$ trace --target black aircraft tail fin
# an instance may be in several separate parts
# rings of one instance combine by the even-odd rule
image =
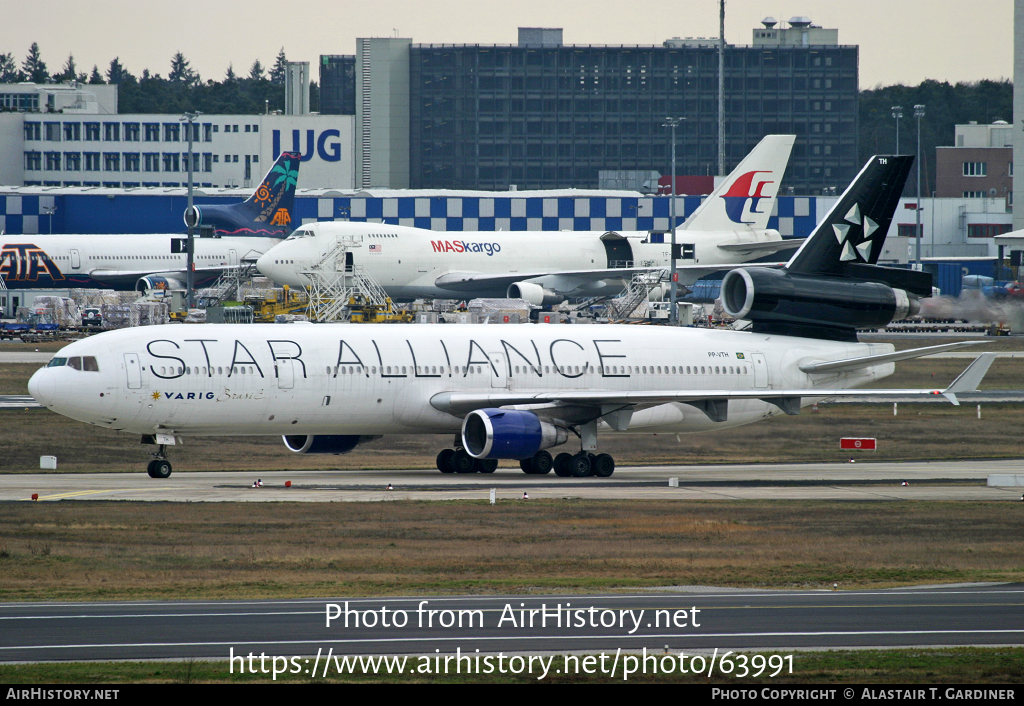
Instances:
[[[751,320],[754,332],[856,342],[858,329],[881,329],[892,321],[915,315],[919,310],[919,298],[931,296],[931,274],[920,271],[878,266],[878,260],[913,159],[908,156],[874,156],[865,166],[811,235],[784,268],[744,267],[729,271],[721,286],[723,307],[734,318]]]
[[[876,265],[913,161],[913,156],[875,156],[868,162],[814,231],[786,265],[786,269],[793,273],[843,276],[845,265]]]
[[[198,216],[196,225],[202,233],[206,227],[212,227],[214,236],[262,236],[276,238],[284,238],[293,230],[295,193],[301,155],[293,152],[284,152],[278,158],[249,199],[240,204],[195,206]]]

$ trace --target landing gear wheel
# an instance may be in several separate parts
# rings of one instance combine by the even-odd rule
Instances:
[[[150,477],[160,479],[166,479],[172,474],[172,467],[168,460],[153,460],[148,466],[148,473]]]
[[[538,475],[548,474],[552,470],[553,464],[553,460],[551,454],[545,450],[540,450],[532,457],[531,462],[532,473]]]
[[[614,473],[615,467],[615,463],[613,457],[608,454],[601,453],[592,459],[592,466],[594,475],[598,477],[605,478],[609,477]]]
[[[532,465],[532,456],[531,458],[521,459],[519,461],[519,465],[523,472],[527,474],[533,474]]]
[[[572,473],[571,471],[572,455],[568,453],[560,453],[554,458],[553,468],[556,475],[560,477],[571,477]]]
[[[459,449],[454,452],[451,464],[455,472],[464,474],[475,472],[475,464],[476,460],[463,449]]]
[[[584,451],[572,456],[570,467],[572,476],[578,478],[592,475],[592,465],[590,455]]]
[[[452,460],[455,454],[454,449],[444,449],[437,454],[436,465],[439,471],[446,474],[453,473],[455,470],[452,465]]]
[[[479,459],[476,461],[477,471],[480,473],[489,474],[494,473],[498,465],[498,459]]]

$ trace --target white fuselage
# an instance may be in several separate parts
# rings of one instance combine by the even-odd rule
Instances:
[[[184,278],[187,270],[187,254],[172,252],[172,242],[187,236],[154,234],[150,235],[25,235],[0,237],[0,273],[10,288],[34,287],[65,288],[100,286],[133,286],[139,277],[153,275]],[[214,276],[226,268],[254,261],[281,241],[274,238],[233,236],[220,238],[194,238],[194,258],[197,277]]]
[[[619,277],[588,277],[584,271],[629,268],[670,268],[671,242],[651,242],[648,232],[561,232],[535,231],[439,232],[397,225],[351,222],[307,223],[257,261],[258,270],[278,283],[300,288],[313,284],[305,272],[318,263],[342,241],[347,242],[348,260],[340,259],[335,267],[359,267],[376,280],[393,299],[506,297],[509,277],[472,287],[459,284],[445,286],[444,276],[462,273],[469,275],[521,275],[521,281],[536,283],[567,296],[593,296],[617,293],[631,277],[631,272]],[[701,232],[678,230],[677,243],[694,245],[694,257],[677,263],[730,266],[750,260],[752,255],[718,249],[718,243],[745,240],[755,244],[782,240],[776,230]]]
[[[891,374],[891,362],[851,372],[807,375],[799,370],[799,364],[892,352],[888,344],[848,343],[728,331],[624,326],[528,325],[268,325],[158,326],[111,331],[68,345],[55,358],[94,357],[96,372],[65,365],[40,369],[30,381],[30,393],[53,411],[98,426],[142,434],[231,435],[450,433],[460,430],[462,418],[435,408],[430,402],[438,393],[560,391],[764,390],[769,398],[772,389],[852,388]],[[730,401],[728,421],[716,423],[689,404],[665,403],[635,411],[628,432],[697,432],[745,424],[780,412],[762,399]]]

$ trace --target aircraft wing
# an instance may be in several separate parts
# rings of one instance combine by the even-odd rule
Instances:
[[[803,239],[797,239],[781,240],[762,242],[741,242],[743,241],[718,243],[716,247],[730,252],[753,253],[768,253],[797,248],[802,244]]]
[[[498,287],[507,287],[515,283],[527,281],[543,277],[550,277],[564,278],[567,282],[590,282],[604,280],[630,280],[635,273],[646,272],[666,271],[667,267],[642,267],[638,268],[622,268],[591,270],[563,271],[543,271],[512,273],[451,272],[438,277],[434,283],[437,287],[450,290],[454,293],[471,293],[475,291],[489,290]]]
[[[460,416],[480,408],[526,405],[552,405],[556,407],[582,407],[601,408],[601,415],[622,409],[638,409],[673,402],[690,404],[705,412],[713,421],[726,421],[728,400],[760,399],[778,407],[787,414],[798,414],[802,397],[827,398],[850,396],[870,397],[943,395],[954,405],[959,405],[956,394],[975,391],[995,358],[995,353],[983,353],[946,389],[862,389],[858,388],[836,389],[814,388],[792,389],[700,390],[570,390],[525,393],[503,392],[465,393],[445,392],[432,396],[430,404],[441,411]]]

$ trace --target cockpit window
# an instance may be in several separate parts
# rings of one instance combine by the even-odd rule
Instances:
[[[300,229],[295,230],[292,234],[288,236],[287,240],[293,240],[301,238],[311,237],[315,234],[309,229],[304,229],[300,228]]]
[[[52,358],[47,367],[61,367],[66,366],[75,370],[91,372],[99,372],[98,362],[94,356],[85,356],[83,357],[77,356],[68,358],[58,357]]]

